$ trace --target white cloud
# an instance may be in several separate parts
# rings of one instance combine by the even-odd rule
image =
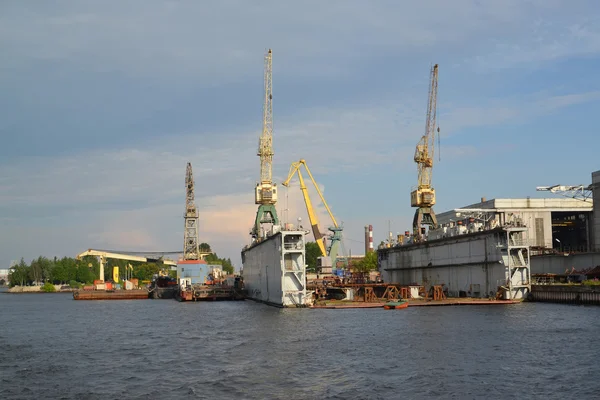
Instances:
[[[197,77],[207,85],[214,85],[224,80],[237,81],[247,76],[260,76],[260,54],[268,47],[273,47],[277,72],[289,76],[341,76],[363,65],[368,58],[388,53],[406,53],[426,59],[444,57],[447,52],[460,52],[482,67],[545,61],[568,55],[598,52],[598,23],[586,17],[590,10],[550,1],[531,1],[505,0],[501,2],[455,1],[429,1],[425,3],[389,1],[370,3],[349,0],[321,2],[312,1],[298,2],[286,1],[251,3],[245,1],[193,2],[181,3],[145,0],[114,4],[103,2],[96,5],[69,2],[55,7],[6,7],[0,19],[0,47],[6,55],[0,62],[17,67],[37,61],[67,61],[93,71],[119,71],[137,77],[159,77],[168,81]]]
[[[71,223],[65,243],[56,248],[72,254],[89,247],[146,251],[169,251],[180,249],[183,235],[183,221],[185,166],[188,161],[192,162],[196,186],[196,201],[201,213],[201,240],[214,244],[216,250],[235,259],[238,248],[247,242],[257,207],[253,200],[253,190],[259,170],[259,160],[255,152],[259,131],[224,136],[214,133],[210,137],[225,139],[207,142],[204,135],[173,136],[154,142],[150,147],[86,153],[75,156],[36,159],[26,158],[15,164],[0,167],[1,200],[4,207],[27,207],[29,213],[55,206],[57,211],[41,222],[61,231],[66,223]],[[317,180],[337,175],[350,176],[366,166],[390,165],[392,175],[409,168],[411,172],[400,181],[412,186],[414,164],[411,156],[422,131],[422,111],[408,99],[405,105],[398,103],[383,103],[374,108],[311,110],[288,117],[276,125],[275,140],[275,181],[281,183],[287,176],[290,163],[301,158],[306,160]],[[446,111],[445,120],[446,131],[454,132],[469,126],[484,126],[502,122],[510,118],[531,118],[534,111],[540,114],[554,111],[558,108],[600,98],[598,91],[568,95],[539,97],[528,106],[517,109],[514,105],[497,102],[497,108],[462,107]],[[485,153],[486,149],[469,145],[453,145],[450,139],[441,147],[444,161]],[[8,214],[0,215],[13,234],[2,243],[4,252],[14,248],[14,243],[30,236],[25,229],[13,229],[21,222]],[[337,216],[335,204],[331,204],[335,216],[348,224],[348,238],[361,238],[366,215]],[[301,194],[297,187],[290,189],[289,217],[293,222],[298,214],[308,223]],[[314,191],[310,189],[312,202],[317,206],[322,231],[326,231],[330,220]],[[32,258],[38,253],[38,248],[28,248],[26,254]],[[278,210],[285,208],[283,187]],[[67,244],[67,237],[71,238],[72,244]]]

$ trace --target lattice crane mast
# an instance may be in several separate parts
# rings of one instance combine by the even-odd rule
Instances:
[[[198,229],[199,221],[198,211],[195,203],[194,190],[194,181],[191,163],[187,163],[185,183],[186,189],[186,201],[184,219],[185,223],[184,230],[184,243],[183,260],[196,260],[200,259],[199,242],[199,233]]]
[[[321,251],[323,257],[329,257],[334,264],[337,258],[342,240],[342,234],[343,228],[339,226],[313,176],[304,159],[292,163],[287,179],[281,185],[288,187],[291,179],[297,173],[301,189],[304,199],[312,230],[315,240]],[[304,179],[300,169],[301,165],[304,167],[314,186],[334,225],[327,229],[333,233],[326,247],[324,243],[324,236],[319,229],[318,217],[312,205]]]
[[[256,183],[255,194],[255,204],[259,205],[256,216],[254,226],[251,233],[254,239],[260,237],[261,229],[261,225],[267,223],[278,225],[279,221],[275,206],[277,202],[277,186],[272,180],[273,145],[272,141],[273,131],[272,88],[272,51],[270,48],[265,56],[264,79],[263,131],[259,139],[258,154],[261,164],[260,173],[260,183]]]
[[[432,207],[435,203],[435,192],[431,180],[434,156],[434,146],[436,135],[439,135],[439,127],[436,129],[437,87],[438,89],[438,66],[436,63],[431,69],[425,133],[416,147],[414,159],[418,167],[418,186],[411,191],[411,207],[417,207],[413,221],[413,234],[420,240],[422,236],[421,225],[427,225],[433,228],[437,228],[437,219]]]

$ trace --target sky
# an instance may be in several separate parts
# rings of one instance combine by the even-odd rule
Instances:
[[[439,64],[438,117],[440,136],[432,178],[437,195],[437,213],[478,202],[480,198],[548,197],[535,186],[590,184],[592,171],[600,169],[597,113],[600,108],[600,3],[580,0],[426,1],[377,0],[281,1],[182,1],[130,0],[126,2],[7,0],[0,3],[0,266],[7,267],[12,259],[75,255],[89,248],[129,251],[179,251],[183,246],[186,162],[192,162],[200,217],[200,241],[210,243],[219,256],[230,257],[238,269],[241,263],[240,250],[250,239],[249,233],[255,217],[254,187],[259,177],[258,139],[262,129],[263,59],[266,49],[273,49],[274,179],[279,184],[286,179],[291,162],[305,158],[338,222],[343,223],[345,252],[364,254],[364,226],[372,223],[376,245],[392,232],[410,231],[414,209],[410,207],[410,190],[418,183],[413,151],[424,132],[430,67]],[[308,221],[299,186],[294,180],[289,190],[282,187],[277,208],[285,222]],[[322,232],[332,223],[313,190]]]

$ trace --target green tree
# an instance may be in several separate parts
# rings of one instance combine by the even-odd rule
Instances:
[[[359,261],[353,263],[353,268],[356,272],[360,272],[365,273],[371,271],[376,270],[378,266],[378,262],[377,253],[373,251],[366,254],[364,258]]]
[[[49,282],[47,282],[41,287],[41,291],[49,293],[51,292],[55,292],[55,288],[53,284]]]
[[[69,286],[74,289],[78,289],[82,287],[81,283],[80,283],[75,280],[71,280],[70,282],[69,280]]]
[[[316,242],[307,242],[305,245],[305,255],[307,267],[307,271],[312,272],[316,272],[317,262],[318,257],[322,256],[321,250]]]
[[[60,283],[64,283],[69,281],[69,276],[67,268],[67,259],[65,258],[59,260],[55,258],[51,272],[52,282],[59,284]]]
[[[31,262],[29,269],[29,279],[37,284],[43,281],[43,267],[41,263],[36,259]]]
[[[208,243],[204,243],[204,242],[199,244],[199,250],[202,252],[210,252],[212,251],[210,245]]]
[[[77,265],[76,274],[76,279],[78,282],[87,283],[93,283],[93,279],[94,280],[96,275],[94,275],[93,270],[93,266],[91,267],[88,266],[88,263],[82,262],[81,262]]]
[[[206,256],[205,259],[209,264],[221,265],[223,269],[223,271],[227,274],[233,274],[235,270],[235,269],[230,259],[231,258],[224,259],[226,258],[219,258],[217,254],[213,253]]]
[[[23,286],[29,283],[29,266],[25,262],[22,257],[20,261],[16,266],[12,267],[9,273],[9,279],[11,287],[18,285]]]

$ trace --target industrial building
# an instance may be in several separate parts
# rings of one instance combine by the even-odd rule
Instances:
[[[518,199],[495,199],[487,200],[483,197],[481,202],[453,210],[438,214],[438,224],[443,227],[449,227],[461,222],[466,225],[470,219],[477,221],[490,222],[498,227],[510,222],[515,222],[527,228],[526,236],[532,249],[556,249],[560,251],[592,251],[592,228],[593,224],[592,211],[592,202],[570,198]]]
[[[399,237],[397,242],[378,248],[379,268],[384,281],[408,285],[430,286],[443,285],[450,295],[466,295],[474,297],[484,297],[495,295],[502,289],[503,297],[513,299],[526,297],[531,284],[531,274],[548,273],[563,273],[567,270],[591,268],[600,264],[600,190],[592,190],[600,185],[600,171],[592,173],[592,185],[573,187],[557,186],[537,189],[568,195],[575,193],[571,198],[517,199],[482,199],[477,203],[445,212],[437,215],[437,229],[430,229],[425,240],[417,240],[416,236]]]
[[[6,283],[7,285],[8,283],[10,270],[8,269],[0,269],[0,281],[4,280]]]
[[[581,204],[583,204],[591,209],[591,213],[586,213],[589,218],[587,225],[589,229],[588,245],[584,246],[584,241],[578,242],[581,238],[576,229],[564,232],[573,235],[567,240],[578,245],[572,246],[554,247],[554,251],[537,254],[531,258],[532,274],[563,274],[567,272],[588,270],[600,265],[600,171],[592,172],[592,183],[588,186],[551,186],[550,191],[564,194],[572,197]],[[563,226],[553,226],[553,230],[557,232]]]
[[[208,280],[213,280],[208,276],[213,274],[212,278],[220,278],[223,274],[222,266],[218,264],[209,264],[204,260],[179,260],[177,264],[177,278],[180,283],[181,279],[185,279],[188,285],[203,284]]]

